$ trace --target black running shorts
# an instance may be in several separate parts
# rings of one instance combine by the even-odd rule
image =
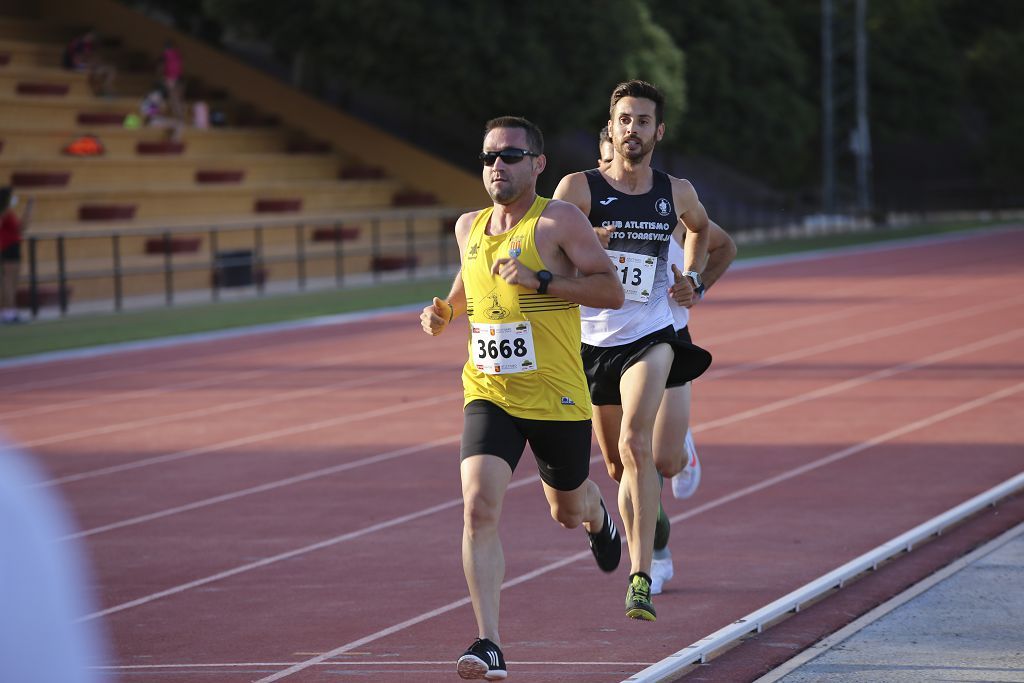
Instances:
[[[622,374],[640,359],[653,346],[660,343],[667,343],[673,347],[675,355],[666,383],[666,388],[681,386],[701,375],[710,365],[712,358],[709,352],[681,338],[671,325],[627,344],[607,347],[600,347],[582,344],[582,359],[590,388],[592,404],[597,405],[621,405],[620,382]]]
[[[461,459],[483,454],[493,455],[505,460],[514,472],[528,442],[534,454],[541,479],[554,490],[571,491],[579,487],[589,476],[592,429],[591,420],[575,421],[538,420],[514,417],[489,401],[473,400],[465,408],[464,428],[461,446]]]

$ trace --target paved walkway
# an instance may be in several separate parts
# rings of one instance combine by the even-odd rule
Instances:
[[[1024,525],[1018,526],[881,606],[762,678],[755,683],[946,683],[1024,683]]]

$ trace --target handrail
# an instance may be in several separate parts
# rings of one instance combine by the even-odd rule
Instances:
[[[26,291],[31,318],[37,318],[43,305],[52,297],[62,317],[68,313],[73,288],[80,282],[95,295],[98,290],[113,292],[108,296],[91,296],[92,310],[109,300],[113,311],[122,311],[129,297],[162,295],[163,304],[172,307],[180,294],[208,295],[213,302],[219,301],[222,289],[252,287],[256,296],[265,295],[270,268],[280,266],[287,275],[273,279],[277,290],[304,291],[311,283],[311,271],[319,271],[319,279],[331,278],[336,288],[361,271],[374,282],[381,281],[384,271],[403,270],[412,278],[422,271],[448,274],[449,263],[458,263],[453,227],[455,219],[467,209],[435,206],[266,217],[223,222],[61,231],[31,231],[26,235],[29,278]],[[109,247],[90,245],[97,255],[68,260],[72,245],[79,240],[107,240]],[[176,252],[174,238],[185,236],[207,240],[206,248],[187,254]],[[155,248],[126,258],[125,239],[163,242]],[[306,244],[317,237],[307,228],[327,228],[335,233],[326,237],[332,248],[313,249]],[[344,244],[344,231],[357,223],[370,234],[361,244]],[[151,281],[133,291],[131,279],[141,276],[161,276],[158,288]],[[195,273],[209,272],[209,285],[197,287]],[[249,233],[242,239],[221,240],[224,234]],[[179,275],[193,274],[187,287],[178,281]],[[109,281],[109,286],[88,284],[97,281]]]
[[[362,221],[376,218],[382,220],[404,220],[408,218],[453,218],[467,212],[476,210],[481,207],[420,207],[410,208],[353,210],[320,214],[308,213],[280,216],[206,220],[191,222],[161,222],[151,227],[135,227],[131,226],[42,231],[33,228],[30,236],[42,239],[56,239],[60,237],[91,238],[109,236],[114,233],[124,236],[161,236],[166,232],[199,232],[214,228],[222,232],[252,229],[256,227],[276,227],[293,225],[299,223],[306,225],[325,225],[337,222]]]

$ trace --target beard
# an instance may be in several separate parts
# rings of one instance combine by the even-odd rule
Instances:
[[[499,186],[492,183],[487,185],[487,191],[489,195],[495,203],[505,205],[510,203],[516,199],[521,193],[518,185],[508,180]]]
[[[631,161],[639,161],[652,152],[657,141],[653,138],[645,141],[636,136],[623,139],[616,151],[625,158]],[[639,148],[631,151],[627,144],[630,141],[636,141],[640,143]]]

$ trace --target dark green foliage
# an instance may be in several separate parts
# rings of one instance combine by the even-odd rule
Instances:
[[[545,3],[482,3],[469,0],[450,0],[426,3],[415,0],[309,0],[303,3],[269,3],[262,0],[207,0],[206,9],[228,24],[241,26],[271,42],[283,57],[301,52],[341,79],[351,91],[365,91],[400,99],[427,117],[449,118],[480,126],[491,117],[506,114],[525,115],[551,134],[581,126],[598,127],[608,119],[605,112],[609,92],[617,82],[636,76],[657,82],[669,92],[673,116],[677,121],[683,106],[681,52],[666,34],[649,20],[643,0],[569,0]]]
[[[521,114],[539,123],[550,137],[570,131],[594,131],[606,122],[608,95],[617,81],[640,77],[658,84],[668,94],[666,148],[715,158],[781,189],[816,187],[819,181],[821,86],[821,0],[561,0],[554,2],[483,3],[472,0],[272,0],[144,0],[174,14],[182,29],[200,5],[206,21],[224,26],[228,36],[249,36],[270,44],[286,65],[296,59],[342,97],[359,93],[398,104],[396,108],[445,127],[475,146],[485,119],[501,114]],[[1024,0],[870,0],[868,10],[871,133],[880,160],[888,144],[935,148],[949,144],[971,154],[989,175],[1024,176],[1022,73],[1024,66]],[[841,154],[853,120],[853,0],[832,0],[836,15],[836,147]]]
[[[973,101],[983,113],[987,134],[983,138],[983,152],[988,161],[987,170],[989,175],[1003,183],[1021,183],[1024,179],[1024,84],[1024,30],[1006,31],[994,27],[980,36],[968,55],[968,78]]]
[[[784,15],[771,0],[708,0],[684,2],[673,0],[650,0],[652,12],[686,52],[689,111],[679,136],[683,150],[722,159],[748,173],[758,175],[776,186],[793,186],[806,179],[817,165],[818,116],[816,103],[808,99],[809,56],[802,52]]]

